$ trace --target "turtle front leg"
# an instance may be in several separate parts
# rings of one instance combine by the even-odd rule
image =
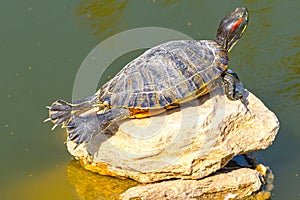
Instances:
[[[238,75],[230,70],[228,70],[224,73],[223,77],[225,93],[230,100],[238,100],[243,98],[243,93],[244,89],[243,85],[240,81]]]
[[[49,118],[44,121],[52,120],[51,121],[54,125],[52,129],[53,130],[56,126],[61,125],[65,125],[70,119],[72,115],[79,115],[84,112],[90,109],[97,104],[97,96],[95,95],[73,103],[69,103],[63,100],[58,100],[53,103],[49,108],[48,106],[49,112]]]
[[[84,142],[87,143],[92,138],[96,135],[101,133],[105,130],[113,123],[130,117],[130,112],[128,109],[124,108],[112,108],[101,114],[96,114],[85,117],[73,115],[70,120],[66,125],[68,134],[68,139],[73,141],[78,145]]]

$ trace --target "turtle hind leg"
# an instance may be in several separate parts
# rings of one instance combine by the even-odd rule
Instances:
[[[101,114],[90,115],[90,116],[85,117],[73,115],[72,116],[69,121],[66,125],[68,134],[68,139],[73,141],[74,142],[78,145],[84,142],[86,143],[90,141],[90,139],[94,137],[96,135],[101,133],[105,130],[113,123],[130,117],[130,112],[128,109],[124,108],[112,108]]]
[[[64,125],[69,121],[73,114],[74,115],[79,115],[84,112],[90,109],[97,104],[97,100],[98,100],[96,95],[95,95],[79,101],[72,104],[67,102],[63,100],[58,100],[53,103],[49,108],[49,117],[46,121],[51,120],[54,125],[53,129],[58,125]]]

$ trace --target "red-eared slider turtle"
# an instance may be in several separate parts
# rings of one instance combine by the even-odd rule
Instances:
[[[68,138],[78,144],[89,141],[94,136],[102,132],[114,122],[129,118],[140,118],[147,117],[151,114],[157,114],[169,109],[176,107],[180,104],[191,100],[208,93],[212,90],[211,86],[217,78],[222,77],[224,82],[225,92],[228,98],[232,100],[242,99],[242,87],[237,75],[228,69],[228,53],[238,40],[243,34],[248,24],[248,12],[246,8],[242,7],[236,9],[221,21],[214,41],[209,40],[191,41],[183,40],[166,42],[150,49],[129,63],[114,77],[100,88],[95,95],[71,104],[61,100],[54,102],[49,108],[49,118],[55,125],[62,125],[67,128]],[[81,115],[83,112],[96,110],[93,115]]]

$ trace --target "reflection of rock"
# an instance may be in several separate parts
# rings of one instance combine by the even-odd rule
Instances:
[[[87,145],[82,144],[75,149],[72,142],[67,143],[68,149],[73,156],[81,161],[81,163],[85,168],[98,173],[122,177],[127,177],[143,183],[148,183],[175,178],[186,179],[199,179],[205,177],[221,168],[225,165],[236,155],[267,148],[273,141],[280,125],[275,115],[264,106],[262,102],[249,92],[247,98],[248,103],[247,108],[239,101],[231,101],[222,95],[216,95],[206,100],[200,105],[190,105],[177,111],[146,119],[129,120],[122,123],[118,131],[115,135],[109,137],[103,134],[96,137]],[[92,156],[87,153],[88,151]]]
[[[137,183],[131,180],[123,180],[107,176],[99,176],[98,174],[92,173],[88,171],[83,169],[78,162],[72,160],[68,166],[67,173],[68,179],[70,184],[74,186],[80,198],[85,200],[106,199],[112,200],[117,199],[120,194],[125,191],[129,188],[137,185]]]
[[[123,12],[121,12],[125,9],[128,3],[128,0],[104,0],[100,1],[96,0],[85,0],[81,2],[76,10],[76,14],[82,18],[82,22],[89,25],[92,30],[93,34],[102,34],[102,36],[109,36],[120,31],[120,28],[122,24],[120,21],[121,16],[122,18]]]

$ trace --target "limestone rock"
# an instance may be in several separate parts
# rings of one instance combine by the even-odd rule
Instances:
[[[109,176],[101,176],[95,173],[91,173],[81,167],[79,162],[73,160],[68,164],[67,175],[69,182],[75,189],[78,195],[83,199],[104,199],[115,200],[138,199],[142,200],[153,199],[234,199],[260,200],[269,199],[273,184],[273,176],[272,172],[256,154],[251,153],[240,155],[235,157],[224,167],[213,174],[200,180],[169,180],[158,183],[140,184],[128,179],[123,179],[113,178]]]
[[[239,169],[231,171],[227,173],[218,173],[200,180],[177,180],[165,181],[158,183],[142,185],[136,186],[129,189],[121,195],[122,200],[137,199],[145,200],[150,199],[156,199],[165,200],[170,199],[177,200],[216,199],[239,199],[251,196],[255,192],[259,191],[263,184],[261,181],[261,175],[257,171],[247,168],[239,168]]]
[[[226,165],[235,155],[241,154],[267,148],[273,141],[279,128],[279,123],[275,115],[256,97],[249,92],[246,97],[247,103],[247,107],[240,101],[230,101],[223,95],[217,95],[206,98],[201,98],[201,102],[196,100],[184,105],[179,109],[172,110],[150,118],[142,119],[132,119],[120,123],[118,129],[113,135],[105,134],[100,134],[94,138],[87,144],[82,144],[75,148],[75,144],[70,141],[66,143],[69,151],[76,159],[80,160],[83,167],[89,170],[102,174],[130,178],[142,183],[149,183],[164,180],[177,178],[184,179],[199,179],[209,175]],[[186,183],[194,185],[193,181]]]

